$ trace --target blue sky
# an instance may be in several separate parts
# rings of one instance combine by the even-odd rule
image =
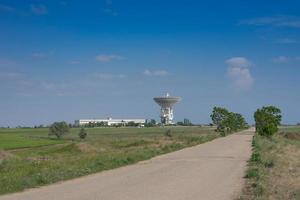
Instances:
[[[223,106],[235,112],[242,113],[251,124],[254,110],[264,105],[276,105],[282,109],[284,123],[300,123],[300,14],[300,2],[295,0],[259,1],[198,1],[154,0],[150,1],[124,0],[83,1],[75,0],[32,1],[28,0],[10,1],[0,0],[0,126],[33,125],[44,124],[64,120],[70,122],[80,118],[101,118],[110,116],[114,118],[159,118],[159,107],[153,102],[152,98],[169,92],[182,97],[182,101],[175,107],[175,120],[191,119],[195,123],[210,123],[209,117],[213,106]]]

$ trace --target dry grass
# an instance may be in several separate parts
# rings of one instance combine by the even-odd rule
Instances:
[[[5,160],[8,159],[16,157],[15,156],[15,155],[9,152],[4,150],[0,150],[0,163]]]
[[[271,138],[266,138],[258,136],[255,136],[254,141],[254,151],[251,159],[249,162],[249,168],[246,177],[246,185],[244,189],[243,194],[240,198],[242,200],[300,200],[300,142],[297,138],[298,129],[286,132],[283,128],[283,131]]]

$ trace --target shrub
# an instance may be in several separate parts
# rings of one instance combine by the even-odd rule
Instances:
[[[64,122],[55,122],[49,127],[49,131],[48,135],[50,136],[54,135],[59,139],[65,134],[69,132],[70,130],[70,128],[67,123],[63,121]]]
[[[246,178],[258,178],[259,176],[259,174],[258,169],[254,168],[252,168],[248,170],[246,174]]]
[[[87,133],[85,129],[83,128],[81,128],[79,134],[80,139],[85,139],[87,137]]]
[[[278,127],[280,124],[282,116],[281,115],[281,111],[280,109],[273,106],[269,106],[265,107],[260,108],[262,109],[257,109],[257,110],[254,114],[255,124],[256,128],[256,132],[260,135],[269,137],[273,135],[278,131]]]
[[[170,137],[172,137],[172,134],[171,129],[169,129],[165,132],[165,136]]]
[[[257,163],[261,162],[261,157],[259,153],[255,152],[256,153],[253,153],[250,160],[253,162],[257,162]]]

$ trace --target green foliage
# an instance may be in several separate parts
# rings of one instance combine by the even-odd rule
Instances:
[[[244,118],[241,114],[237,113],[230,112],[225,108],[218,107],[214,107],[211,116],[211,118],[213,122],[213,124],[217,126],[217,131],[221,132],[222,135],[226,135],[226,132],[230,132],[235,131],[246,128],[247,126],[247,124]]]
[[[169,129],[165,132],[165,136],[170,137],[172,137],[172,133],[171,129]]]
[[[48,135],[50,136],[54,135],[55,136],[59,139],[64,135],[67,133],[69,133],[70,129],[70,128],[67,123],[63,121],[64,122],[55,122],[49,127],[49,131]]]
[[[87,133],[85,129],[83,128],[81,128],[79,133],[79,137],[82,139],[85,139],[87,137]]]
[[[251,169],[247,170],[246,174],[246,178],[258,178],[259,177],[259,173],[258,169],[254,168],[249,168]]]
[[[225,124],[224,124],[227,117],[229,113],[229,111],[225,108],[218,107],[214,107],[213,110],[213,112],[210,117],[211,117],[213,124],[217,126],[217,130],[220,131],[224,131],[225,127]]]
[[[133,122],[135,121],[131,121],[127,123],[126,126],[133,127],[135,127],[139,125],[140,124]]]
[[[260,108],[262,109],[257,109],[257,110],[254,114],[255,123],[256,127],[256,132],[260,135],[269,137],[271,136],[278,131],[278,127],[280,124],[282,118],[280,109],[274,106],[268,106],[264,107]]]

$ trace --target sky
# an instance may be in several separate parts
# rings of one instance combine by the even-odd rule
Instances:
[[[210,123],[210,114],[214,106],[223,106],[231,111],[243,114],[249,123],[253,123],[253,114],[257,108],[267,105],[275,105],[282,110],[284,124],[300,123],[300,2],[296,0],[277,0],[253,1],[229,0],[224,1],[160,0],[143,1],[137,0],[101,0],[95,1],[65,0],[0,0],[0,126],[30,126],[61,121],[72,122],[77,119],[88,118],[152,118],[159,120],[160,109],[153,100],[153,96],[161,96],[168,92],[183,99],[174,108],[175,121],[181,121],[186,117],[194,123]]]

